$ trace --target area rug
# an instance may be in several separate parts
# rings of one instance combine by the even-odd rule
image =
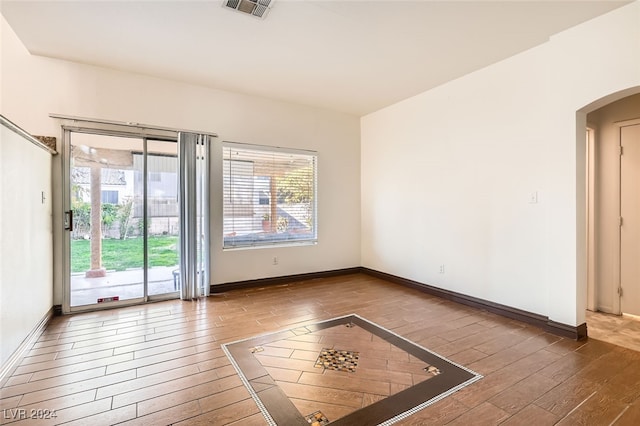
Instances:
[[[356,314],[352,314],[303,326],[241,340],[221,345],[269,425],[338,425],[390,425],[415,413],[482,378],[482,376]]]

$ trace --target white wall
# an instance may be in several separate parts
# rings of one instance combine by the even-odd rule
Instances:
[[[584,146],[585,105],[617,91],[640,86],[640,3],[636,2],[553,37],[546,44],[362,118],[306,107],[29,55],[2,18],[1,112],[32,133],[60,136],[59,123],[46,116],[51,112],[217,132],[225,140],[318,150],[319,154],[319,245],[312,247],[221,252],[221,209],[213,209],[213,283],[349,267],[357,264],[551,317],[554,321],[574,325],[584,322]],[[54,303],[61,303],[60,245],[56,246]],[[54,242],[61,243],[61,202],[54,199]],[[60,164],[54,164],[54,185],[59,186]],[[538,204],[529,204],[530,193],[538,192]],[[220,198],[219,186],[213,185],[213,199]],[[279,266],[270,265],[273,255],[279,256]]]
[[[335,112],[210,89],[156,78],[29,55],[7,23],[2,19],[2,112],[31,133],[61,137],[60,123],[47,117],[49,113],[56,113],[215,132],[219,134],[221,140],[316,150],[319,156],[318,177],[318,245],[312,246],[222,252],[222,206],[213,209],[212,282],[217,283],[353,267],[360,265],[360,132],[360,123],[357,117]],[[61,203],[58,195],[54,205],[54,240],[57,245],[54,303],[62,303],[61,280]],[[60,162],[54,165],[54,186],[60,186]],[[221,186],[212,183],[212,198],[221,201]],[[280,264],[272,266],[272,258],[277,254]]]
[[[53,255],[51,215],[52,210],[51,179],[52,155],[1,124],[0,126],[0,242],[0,347],[0,366],[4,365],[14,351],[47,314],[53,305]],[[45,196],[44,203],[42,199],[43,191]]]
[[[362,260],[363,266],[539,314],[566,325],[578,325],[584,322],[586,301],[584,199],[584,111],[576,113],[591,102],[621,90],[640,85],[640,3],[636,2],[557,35],[543,45],[362,118],[361,122]],[[528,203],[532,192],[537,192],[538,203]]]

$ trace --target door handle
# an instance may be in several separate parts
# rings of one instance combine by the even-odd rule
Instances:
[[[74,211],[70,210],[65,212],[64,229],[69,231],[73,231],[73,212]]]

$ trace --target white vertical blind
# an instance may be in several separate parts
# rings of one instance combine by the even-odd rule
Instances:
[[[179,161],[180,165],[179,186],[180,224],[180,279],[181,285],[180,296],[183,301],[209,295],[209,186],[209,136],[192,133],[180,132],[178,136]]]
[[[313,243],[317,241],[317,211],[316,183],[317,153],[308,151],[295,151],[226,142],[223,147],[223,181],[224,213],[223,240],[224,248],[230,248],[297,243]]]

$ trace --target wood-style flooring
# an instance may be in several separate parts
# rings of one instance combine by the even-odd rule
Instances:
[[[195,302],[172,301],[54,318],[0,390],[0,424],[137,425],[265,425],[265,420],[220,345],[225,343],[355,313],[485,376],[481,380],[397,423],[404,425],[552,425],[640,425],[640,352],[593,339],[578,342],[554,336],[534,327],[487,312],[450,302],[363,274],[356,274],[257,289],[237,290]],[[21,415],[41,417],[51,412],[55,410],[56,418],[18,420]]]
[[[600,340],[638,351],[640,351],[640,318],[626,315],[616,315],[599,312],[595,312],[587,311],[586,315],[588,330],[588,334],[590,338]]]

